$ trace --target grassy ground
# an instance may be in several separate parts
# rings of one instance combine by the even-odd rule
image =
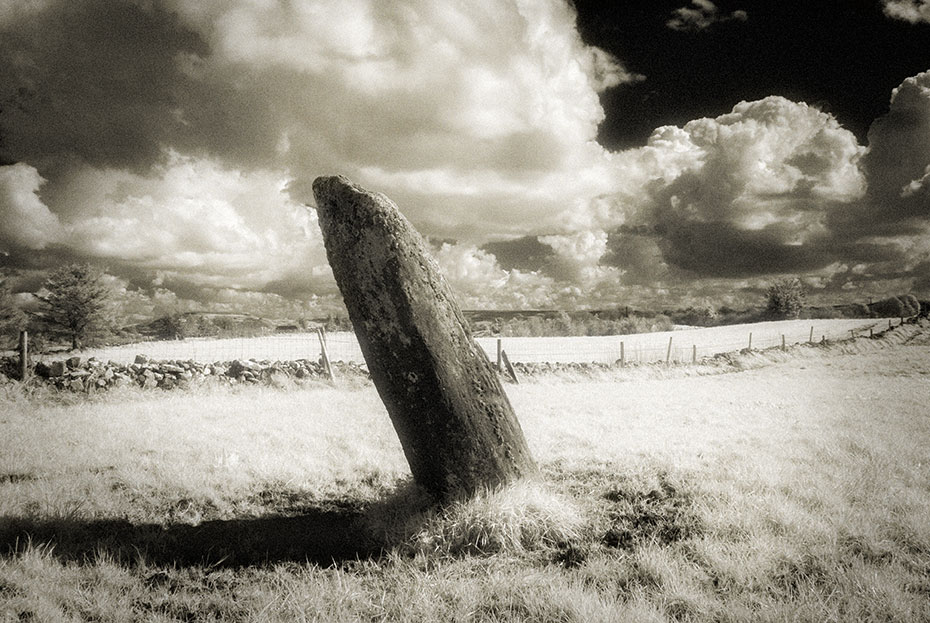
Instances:
[[[674,338],[670,358],[674,361],[691,361],[694,347],[698,358],[748,347],[751,332],[753,348],[759,349],[780,345],[783,334],[788,345],[824,338],[833,340],[849,338],[851,329],[859,335],[867,335],[871,326],[877,333],[888,327],[888,319],[818,319],[814,320],[788,320],[671,331],[658,331],[629,335],[566,337],[508,337],[503,339],[503,347],[513,362],[613,362],[620,358],[620,342],[624,341],[626,361],[645,362],[664,361],[668,352],[669,337]],[[320,353],[317,333],[290,333],[247,338],[197,338],[124,344],[119,346],[86,349],[73,353],[58,352],[34,355],[37,359],[56,360],[74,354],[127,364],[132,363],[138,353],[157,360],[189,360],[209,362],[248,358],[275,360],[317,359]],[[327,333],[327,347],[331,360],[362,362],[364,358],[354,334],[350,332]],[[496,355],[496,337],[484,337],[476,339],[493,360]],[[897,326],[901,321],[895,317],[892,322]]]
[[[258,387],[172,392],[133,391],[50,402],[9,393],[0,411],[0,620],[93,621],[382,621],[927,621],[930,616],[930,339],[916,328],[895,347],[811,351],[770,365],[732,374],[609,382],[538,381],[507,388],[543,472],[542,483],[522,483],[436,515],[411,485],[400,447],[374,389],[317,386],[284,391]]]

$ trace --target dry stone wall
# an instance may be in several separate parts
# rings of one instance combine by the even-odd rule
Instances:
[[[114,387],[133,385],[148,389],[160,388],[167,390],[211,382],[231,385],[263,383],[273,385],[324,379],[326,375],[320,362],[308,360],[276,361],[245,359],[208,363],[174,360],[154,360],[139,354],[133,363],[128,365],[110,361],[104,362],[92,357],[86,360],[76,356],[48,362],[39,362],[32,366],[32,380],[65,391],[90,393]],[[367,378],[368,374],[364,366],[350,363],[334,362],[335,373],[341,376]],[[18,360],[6,357],[0,364],[0,379],[14,379],[18,369]]]

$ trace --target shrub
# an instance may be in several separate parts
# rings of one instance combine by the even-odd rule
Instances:
[[[775,281],[768,289],[766,297],[766,313],[770,318],[785,319],[793,319],[798,317],[803,306],[804,298],[803,285],[798,277]]]
[[[910,316],[914,316],[920,313],[920,304],[917,298],[911,294],[907,294],[900,297],[904,311],[904,316],[908,317]]]
[[[700,326],[711,326],[717,320],[718,314],[716,310],[710,306],[695,307],[691,306],[686,309],[677,311],[670,314],[672,319],[676,324]]]
[[[181,314],[175,313],[169,313],[159,318],[152,324],[157,338],[164,340],[174,340],[183,339],[186,335],[187,331]]]
[[[905,307],[903,302],[897,297],[889,297],[869,304],[870,315],[873,317],[901,317],[905,315]]]

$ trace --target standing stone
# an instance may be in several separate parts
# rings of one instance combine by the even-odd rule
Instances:
[[[416,481],[440,501],[471,495],[483,487],[495,486],[537,471],[519,424],[498,377],[482,349],[474,341],[451,290],[419,234],[385,195],[369,192],[340,176],[316,178],[313,186],[328,259],[346,305],[374,383],[388,411]]]

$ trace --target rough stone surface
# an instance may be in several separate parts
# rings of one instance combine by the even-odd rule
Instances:
[[[372,377],[391,418],[416,481],[441,501],[458,497],[532,473],[536,469],[519,424],[498,377],[481,348],[473,340],[465,320],[436,262],[430,257],[422,238],[387,197],[361,189],[342,176],[317,178],[313,186],[329,262],[342,293]]]
[[[327,376],[321,366],[315,362],[304,359],[286,362],[250,361],[248,365],[253,369],[236,375],[230,372],[238,369],[236,362],[215,362],[207,364],[190,361],[158,361],[143,357],[147,363],[121,364],[113,361],[103,362],[91,359],[81,363],[76,368],[68,368],[64,360],[36,362],[32,384],[42,383],[58,389],[76,392],[89,392],[132,383],[144,388],[157,387],[163,389],[185,388],[205,382],[227,384],[236,382],[253,383],[261,382],[283,388],[289,386],[288,378],[307,380],[322,379]],[[370,375],[361,365],[335,361],[333,365],[344,378],[370,379]],[[0,361],[0,382],[6,382],[19,370],[18,357],[2,357]]]

